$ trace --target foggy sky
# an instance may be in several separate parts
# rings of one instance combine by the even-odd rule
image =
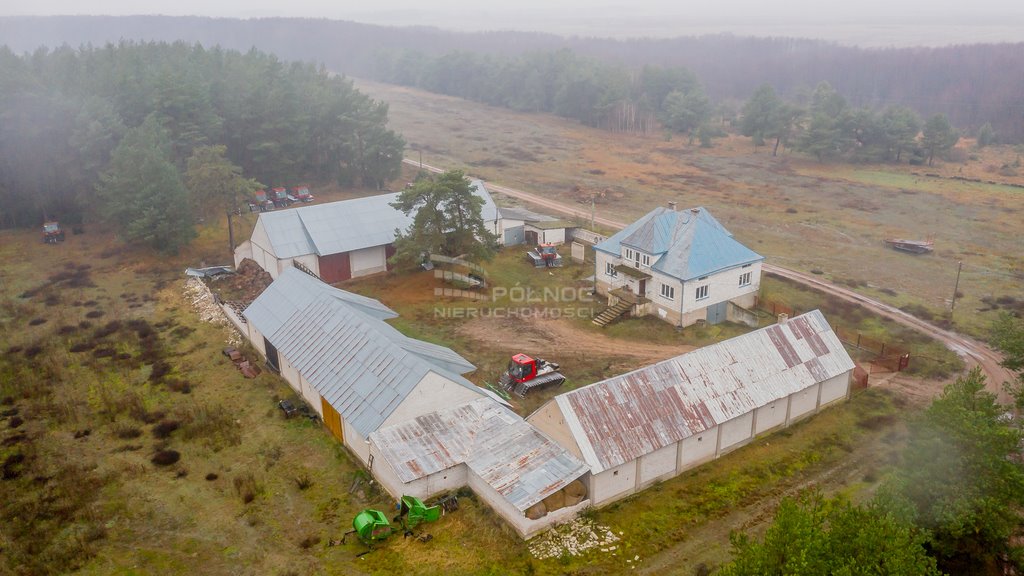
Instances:
[[[495,30],[530,30],[572,35],[628,37],[643,36],[675,36],[714,32],[760,35],[787,35],[824,38],[865,44],[936,44],[1015,40],[1024,42],[1024,0],[1011,0],[735,0],[684,2],[668,0],[599,1],[575,0],[518,0],[514,3],[463,0],[219,0],[10,0],[0,3],[0,16],[25,15],[129,15],[152,14],[249,18],[270,17],[315,17],[394,25],[426,25],[472,31]],[[929,39],[919,43],[913,39],[925,37]]]

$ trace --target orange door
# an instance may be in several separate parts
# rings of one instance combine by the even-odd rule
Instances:
[[[339,441],[344,441],[342,425],[340,415],[329,403],[326,399],[321,396],[322,409],[323,413],[323,421],[326,426]]]

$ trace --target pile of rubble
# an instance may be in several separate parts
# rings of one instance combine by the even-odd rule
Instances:
[[[226,342],[230,345],[236,346],[241,344],[241,338],[216,302],[207,285],[200,278],[190,277],[186,280],[183,294],[202,321],[224,327],[227,333]]]
[[[532,540],[529,545],[530,550],[534,557],[541,559],[560,557],[564,555],[577,556],[589,551],[596,550],[617,554],[615,542],[619,541],[619,536],[613,533],[610,528],[598,524],[592,520],[585,518],[577,518],[576,520],[548,531]]]
[[[273,280],[270,274],[251,259],[246,258],[240,264],[232,275],[221,276],[214,280],[216,289],[223,300],[237,303],[244,309],[254,300],[270,285]]]

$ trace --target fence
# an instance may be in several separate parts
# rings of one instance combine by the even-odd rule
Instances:
[[[572,240],[578,241],[590,245],[595,245],[605,240],[606,237],[593,231],[582,228],[577,228],[572,231]]]
[[[841,342],[857,350],[869,354],[865,378],[870,374],[882,372],[896,372],[904,370],[909,365],[910,351],[887,342],[864,335],[857,331],[848,329],[837,325],[832,325],[833,330]],[[755,307],[776,316],[780,314],[786,314],[791,317],[796,316],[799,311],[780,301],[758,298],[755,303]]]

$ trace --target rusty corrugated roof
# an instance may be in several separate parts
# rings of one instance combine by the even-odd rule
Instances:
[[[508,409],[487,398],[481,398],[451,408],[430,413],[406,422],[380,429],[370,435],[370,440],[403,482],[409,482],[464,463],[477,475],[520,511],[527,509],[586,473],[587,467],[564,448]]]
[[[706,430],[803,389],[853,369],[853,362],[821,313],[813,311],[792,319],[781,325],[774,325],[675,357],[644,368],[556,396],[552,401],[557,403],[587,463],[595,473],[617,466]]]

